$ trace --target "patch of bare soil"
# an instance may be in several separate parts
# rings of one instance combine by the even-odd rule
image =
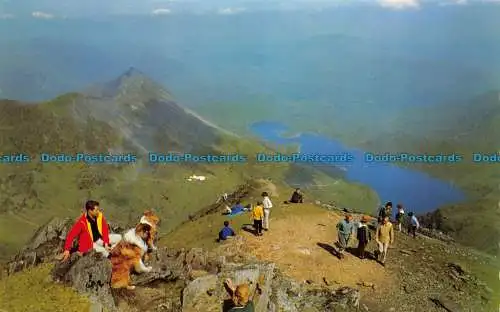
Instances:
[[[275,262],[282,270],[286,274],[301,282],[331,286],[345,286],[360,287],[362,292],[372,295],[380,291],[387,292],[391,284],[391,277],[380,264],[370,259],[360,259],[353,254],[346,252],[345,257],[341,260],[334,255],[331,251],[337,238],[336,229],[336,224],[341,220],[342,216],[324,211],[320,211],[305,215],[288,215],[278,220],[270,219],[270,230],[260,237],[255,236],[247,232],[243,233],[246,248],[253,255],[260,259]],[[355,238],[351,243],[352,247],[358,246]],[[378,288],[377,285],[385,285],[383,289]]]

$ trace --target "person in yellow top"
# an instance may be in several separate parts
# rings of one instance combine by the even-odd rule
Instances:
[[[252,211],[252,215],[255,232],[257,236],[262,236],[263,220],[264,216],[263,203],[259,201]]]
[[[377,258],[381,263],[384,266],[389,245],[394,243],[394,233],[393,226],[391,222],[389,222],[389,216],[385,216],[382,221],[378,226],[376,232],[376,240],[378,247],[378,253],[376,253]]]

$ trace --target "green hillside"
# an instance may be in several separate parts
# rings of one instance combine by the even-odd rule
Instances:
[[[0,253],[4,259],[16,252],[32,235],[35,229],[52,217],[78,217],[85,200],[91,198],[99,200],[110,222],[125,224],[133,222],[143,210],[154,208],[162,217],[162,230],[167,232],[186,219],[192,213],[214,202],[221,193],[230,191],[248,179],[264,178],[282,182],[291,181],[311,190],[316,197],[328,199],[333,195],[336,201],[345,205],[360,207],[372,207],[378,203],[378,197],[366,187],[351,184],[312,169],[302,169],[286,164],[256,164],[251,157],[258,152],[273,150],[250,138],[242,138],[225,132],[206,123],[177,104],[166,91],[136,71],[129,71],[113,82],[105,84],[100,88],[93,87],[91,91],[63,95],[49,102],[29,105],[8,100],[0,100],[0,115],[3,119],[0,134],[3,155],[23,153],[33,158],[27,163],[0,163]],[[147,151],[162,152],[233,154],[248,155],[249,159],[246,163],[189,163],[149,164]],[[66,163],[42,163],[39,158],[40,153],[90,153],[137,154],[137,163],[108,164],[76,162]],[[190,182],[186,179],[193,174],[206,176],[206,181]]]

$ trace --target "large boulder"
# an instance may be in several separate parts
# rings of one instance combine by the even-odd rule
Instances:
[[[7,265],[7,274],[11,274],[43,262],[50,262],[54,260],[57,255],[61,253],[64,243],[65,238],[72,225],[74,220],[67,218],[63,219],[59,218],[54,218],[39,228],[29,242]]]
[[[110,311],[115,311],[116,308],[110,285],[112,266],[109,260],[98,253],[92,252],[83,256],[79,255],[75,252],[67,262],[59,262],[55,264],[52,273],[52,278],[56,281],[72,287],[83,295],[90,297],[91,301],[100,303]]]

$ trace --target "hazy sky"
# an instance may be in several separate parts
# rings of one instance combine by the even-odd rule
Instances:
[[[500,4],[500,0],[84,0],[0,0],[0,19],[13,18],[30,16],[36,18],[50,19],[64,17],[133,14],[167,15],[179,13],[216,14],[230,15],[261,10],[320,10],[331,7],[350,5],[375,5],[389,9],[404,10],[408,9],[417,10],[428,4],[449,5],[465,5],[475,2],[491,2]]]

